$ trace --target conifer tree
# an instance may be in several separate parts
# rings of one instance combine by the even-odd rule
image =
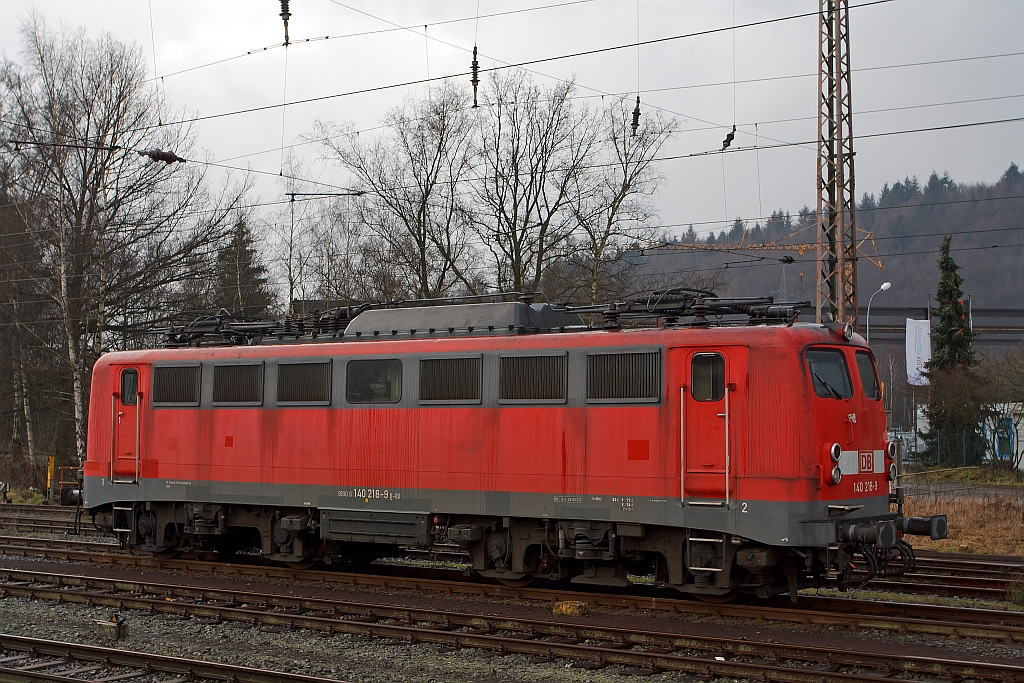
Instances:
[[[253,235],[244,218],[239,218],[230,234],[230,239],[218,254],[216,277],[216,306],[240,316],[251,317],[258,317],[266,314],[274,299],[269,287],[266,267],[260,262]]]
[[[964,293],[961,288],[964,279],[958,274],[959,267],[950,255],[951,236],[947,235],[941,243],[939,265],[940,273],[936,301],[937,306],[932,310],[938,321],[933,337],[935,341],[932,359],[929,363],[928,368],[947,368],[955,366],[971,367],[976,364],[973,347],[973,343],[979,334],[971,329],[963,301]]]
[[[979,432],[979,427],[983,420],[984,388],[982,379],[973,368],[977,363],[972,345],[978,334],[971,329],[963,301],[964,293],[961,287],[964,280],[958,273],[959,267],[950,254],[951,236],[946,235],[940,247],[940,257],[938,262],[940,273],[935,307],[931,314],[938,320],[933,334],[934,347],[932,359],[927,365],[930,384],[929,401],[926,409],[930,428],[924,436],[926,443],[926,455],[940,465],[947,464],[968,466],[979,462],[984,453],[984,442]]]

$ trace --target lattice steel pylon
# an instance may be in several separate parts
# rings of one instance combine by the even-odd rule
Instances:
[[[850,322],[857,329],[857,259],[858,247],[855,214],[854,158],[851,97],[849,26],[849,0],[819,0],[819,81],[817,209],[818,213],[816,321]]]

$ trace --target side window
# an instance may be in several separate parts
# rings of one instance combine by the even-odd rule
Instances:
[[[691,391],[694,401],[712,402],[721,400],[724,396],[725,388],[725,364],[724,357],[718,353],[702,353],[694,355],[691,365]]]
[[[564,402],[566,398],[566,354],[542,356],[519,356],[501,357],[499,364],[499,402]]]
[[[419,401],[424,402],[451,402],[478,403],[481,398],[481,381],[482,357],[421,359],[419,365]]]
[[[198,406],[200,397],[201,366],[197,365],[189,366],[158,366],[153,368],[153,388],[152,401],[154,405],[175,405]]]
[[[398,403],[402,396],[402,362],[398,359],[375,359],[373,360],[352,360],[347,363],[346,392],[347,401],[354,404],[375,403]]]
[[[121,371],[120,396],[121,404],[127,406],[133,406],[137,404],[138,384],[138,370],[129,368]]]
[[[872,400],[879,400],[881,397],[881,393],[874,364],[870,354],[866,352],[858,351],[855,355],[862,386],[867,397]]]
[[[651,402],[660,399],[661,377],[661,350],[646,352],[607,353],[587,355],[587,402]]]
[[[830,349],[809,349],[806,354],[814,391],[819,397],[841,399],[849,398],[854,394],[845,357],[841,351]]]
[[[263,399],[263,362],[255,364],[214,365],[213,404],[252,405],[262,405]]]

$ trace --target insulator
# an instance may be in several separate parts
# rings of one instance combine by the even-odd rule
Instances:
[[[635,137],[639,126],[639,119],[641,115],[640,108],[640,99],[639,94],[636,99],[636,105],[634,111],[633,109],[631,126],[632,132],[632,136]]]
[[[285,35],[284,45],[289,45],[290,43],[288,31],[288,22],[291,15],[289,8],[289,0],[280,0],[281,8],[281,12],[279,16],[283,19]]]
[[[729,147],[735,138],[736,128],[735,123],[723,142],[722,151],[723,151]]]
[[[473,58],[471,66],[471,84],[473,88],[473,108],[478,108],[477,97],[477,90],[479,83],[479,65],[477,57],[477,46],[474,44],[473,53]]]
[[[157,149],[146,150],[138,151],[138,155],[148,157],[155,161],[162,161],[168,164],[176,162],[181,163],[185,163],[186,159],[181,158],[171,151],[165,151]]]

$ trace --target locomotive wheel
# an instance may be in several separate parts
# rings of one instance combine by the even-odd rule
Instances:
[[[150,553],[153,557],[163,559],[171,559],[177,557],[182,551],[178,548],[168,548],[162,551],[155,551]]]
[[[738,596],[737,592],[733,591],[722,595],[714,595],[698,593],[692,593],[692,595],[700,601],[709,604],[725,604],[734,601]]]
[[[528,576],[519,579],[497,578],[495,579],[500,583],[508,587],[519,588],[527,587],[534,583],[536,577]]]

